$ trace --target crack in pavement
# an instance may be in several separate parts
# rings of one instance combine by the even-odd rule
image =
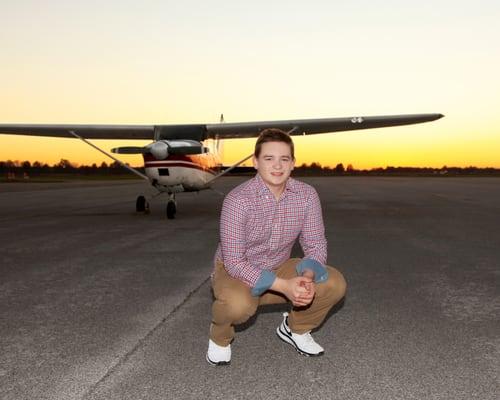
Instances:
[[[201,288],[210,278],[210,276],[205,279],[185,297],[182,301],[173,308],[171,312],[155,325],[144,337],[140,338],[134,347],[127,352],[112,366],[108,370],[98,381],[91,385],[89,389],[82,395],[82,400],[89,399],[91,395],[93,395],[97,388],[116,372],[119,368],[127,362],[134,353],[138,350],[153,336],[155,332],[159,330],[161,326],[174,316],[175,313],[194,295],[198,292]]]

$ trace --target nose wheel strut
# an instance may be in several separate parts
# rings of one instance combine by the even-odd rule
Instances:
[[[176,210],[176,206],[175,195],[176,194],[173,193],[169,194],[169,199],[166,208],[166,214],[168,219],[173,219],[175,218]]]

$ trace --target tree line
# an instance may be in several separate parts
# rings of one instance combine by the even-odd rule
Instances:
[[[401,166],[397,167],[393,166],[379,167],[368,169],[355,169],[351,163],[345,167],[342,162],[333,167],[324,167],[319,163],[314,162],[308,165],[303,163],[300,167],[295,167],[294,172],[300,175],[387,175],[476,175],[500,175],[500,169],[491,167],[483,168],[473,166],[461,167],[447,166],[445,165],[439,168],[427,167],[407,167]]]
[[[335,176],[344,175],[348,176],[363,175],[455,175],[500,175],[500,168],[481,168],[473,166],[463,167],[444,166],[440,168],[424,167],[398,167],[390,166],[367,169],[356,169],[351,163],[346,166],[341,162],[333,167],[323,166],[316,161],[309,164],[304,163],[294,168],[294,176]],[[96,175],[127,175],[131,173],[126,170],[116,161],[109,163],[103,162],[98,165],[94,163],[90,165],[78,165],[66,159],[61,159],[58,163],[51,165],[37,161],[33,162],[14,160],[0,161],[0,173],[10,179],[35,176],[55,174]],[[255,170],[251,167],[239,167],[234,170],[232,174],[254,174]],[[144,167],[136,167],[139,171],[144,172]]]
[[[90,165],[77,165],[66,159],[62,159],[57,163],[51,165],[37,161],[32,162],[28,161],[9,160],[5,161],[0,161],[0,173],[4,174],[8,173],[18,175],[25,175],[32,176],[54,174],[73,174],[88,175],[97,174],[118,175],[131,174],[127,171],[116,161],[109,163],[103,162],[98,165],[94,163]],[[144,167],[139,167],[138,170],[142,172],[144,171]]]
[[[333,167],[323,166],[317,162],[313,162],[309,164],[304,163],[294,168],[293,175],[298,176],[375,176],[380,175],[399,176],[435,176],[458,175],[485,175],[500,176],[500,169],[492,168],[480,168],[472,166],[464,167],[449,167],[445,165],[440,168],[424,167],[398,167],[390,166],[367,169],[357,169],[351,164],[345,166],[342,162]],[[256,171],[251,167],[240,167],[236,173],[245,174],[251,174]]]

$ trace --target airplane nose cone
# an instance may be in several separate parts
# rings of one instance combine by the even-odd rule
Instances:
[[[167,158],[168,156],[168,145],[161,141],[157,141],[159,142],[155,142],[150,148],[150,151],[153,156],[158,160],[162,160]]]

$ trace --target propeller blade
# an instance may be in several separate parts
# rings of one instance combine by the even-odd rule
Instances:
[[[113,153],[122,154],[141,154],[149,152],[149,151],[146,147],[130,146],[126,146],[124,147],[120,147],[111,149],[112,154]]]

